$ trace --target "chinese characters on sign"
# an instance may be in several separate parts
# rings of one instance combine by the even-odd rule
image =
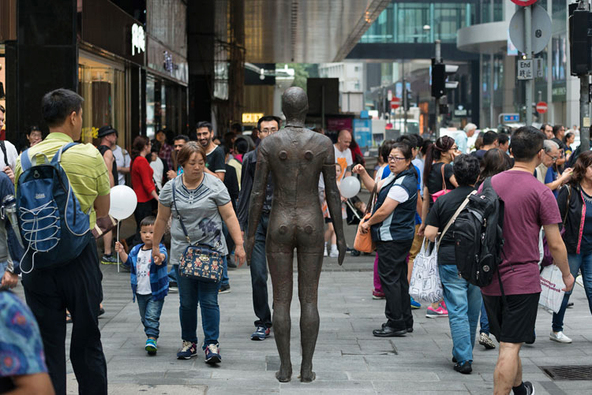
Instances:
[[[145,52],[145,46],[146,42],[145,35],[143,27],[139,25],[134,23],[132,26],[132,56],[136,54],[136,53]]]
[[[518,63],[518,68],[517,79],[520,80],[532,80],[533,78],[533,63],[532,59],[528,59],[530,60],[519,60]]]

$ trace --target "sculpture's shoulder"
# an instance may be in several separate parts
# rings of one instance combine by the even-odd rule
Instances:
[[[311,142],[320,147],[328,149],[328,148],[332,148],[333,144],[330,138],[324,135],[307,129],[308,132],[312,133],[311,138]]]

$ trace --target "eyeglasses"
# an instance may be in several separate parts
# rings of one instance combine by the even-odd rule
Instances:
[[[403,157],[398,157],[392,156],[388,156],[388,160],[391,161],[397,162],[399,161],[403,161],[406,159]]]
[[[546,152],[545,151],[545,155],[549,156],[553,161],[554,164],[559,158],[560,157],[554,156],[553,156],[549,154]]]

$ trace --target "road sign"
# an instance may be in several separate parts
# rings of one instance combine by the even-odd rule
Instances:
[[[397,97],[393,97],[391,101],[391,108],[393,109],[397,109],[399,108],[401,103],[401,99]]]
[[[533,61],[532,59],[524,60],[520,59],[519,61],[518,59],[518,68],[517,79],[520,80],[529,80],[533,79]]]
[[[500,114],[502,119],[502,123],[506,124],[507,123],[511,123],[518,122],[520,121],[520,117],[519,114],[515,113],[507,113],[503,114]]]
[[[537,4],[532,7],[532,50],[535,54],[540,52],[547,46],[552,34],[552,22],[546,10]],[[510,21],[509,34],[512,42],[519,51],[524,53],[526,50],[524,28],[524,16],[525,12],[524,8],[519,8],[515,13]]]
[[[541,78],[544,77],[544,72],[543,59],[541,58],[536,58],[535,61],[535,74],[537,78]]]
[[[537,2],[537,0],[510,0],[515,4],[516,4],[520,6],[528,6],[533,4]]]
[[[536,111],[541,114],[546,113],[548,109],[547,103],[545,102],[538,102],[536,105]]]

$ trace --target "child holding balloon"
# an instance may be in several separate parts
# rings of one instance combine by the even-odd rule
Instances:
[[[156,264],[152,257],[153,245],[152,241],[154,229],[155,217],[149,215],[140,222],[140,231],[141,243],[133,247],[128,256],[121,243],[116,242],[115,249],[124,265],[132,267],[130,276],[134,302],[137,298],[141,319],[147,339],[145,345],[145,349],[150,356],[157,355],[157,340],[159,336],[159,322],[165,296],[168,294],[169,282],[167,268],[167,253],[166,248],[163,244],[159,245],[160,252],[166,256],[164,260]]]

